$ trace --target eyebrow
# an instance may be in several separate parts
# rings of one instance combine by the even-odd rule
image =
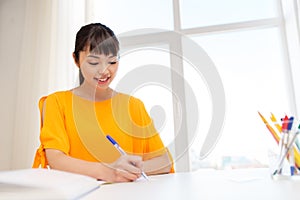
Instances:
[[[89,55],[86,57],[90,57],[99,59],[100,57],[93,55]]]
[[[95,55],[89,55],[86,57],[90,57],[100,59],[100,57]],[[109,58],[118,57],[113,55],[112,55],[110,56],[109,57]]]

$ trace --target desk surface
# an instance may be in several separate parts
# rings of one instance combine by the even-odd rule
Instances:
[[[245,170],[227,170],[223,171],[211,170],[201,170],[196,172],[186,173],[179,173],[155,176],[151,176],[149,182],[145,181],[142,181],[127,183],[107,184],[103,185],[98,189],[81,198],[85,200],[104,199],[112,200],[117,199],[143,200],[164,199],[180,200],[185,199],[189,200],[198,199],[196,200],[202,199],[209,200],[213,199],[232,200],[256,200],[265,199],[280,200],[284,199],[291,200],[299,200],[300,196],[300,177],[287,180],[272,180],[268,169],[249,169]]]

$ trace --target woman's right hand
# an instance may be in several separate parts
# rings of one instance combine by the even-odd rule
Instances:
[[[71,157],[59,150],[53,149],[45,149],[46,157],[50,168],[90,176],[99,180],[103,180],[109,182],[125,182],[134,181],[141,176],[141,174],[143,167],[143,162],[141,157],[137,156],[130,155],[126,155],[122,156],[114,162],[109,164],[105,163],[93,162],[83,160]]]
[[[125,182],[134,181],[140,177],[143,169],[143,163],[142,158],[138,156],[128,155],[122,155],[121,157],[114,162],[108,165],[112,170],[112,173],[111,173],[106,181],[111,182]]]

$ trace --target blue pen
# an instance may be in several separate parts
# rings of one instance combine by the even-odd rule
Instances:
[[[122,155],[127,155],[126,153],[119,145],[110,135],[107,135],[106,137],[116,148]],[[149,180],[148,176],[142,171],[142,173],[141,173],[143,177],[147,180]]]

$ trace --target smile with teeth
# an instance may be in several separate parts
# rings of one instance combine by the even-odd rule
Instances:
[[[97,81],[103,83],[107,81],[108,79],[109,81],[110,76],[111,75],[107,76],[104,78],[96,78]]]

